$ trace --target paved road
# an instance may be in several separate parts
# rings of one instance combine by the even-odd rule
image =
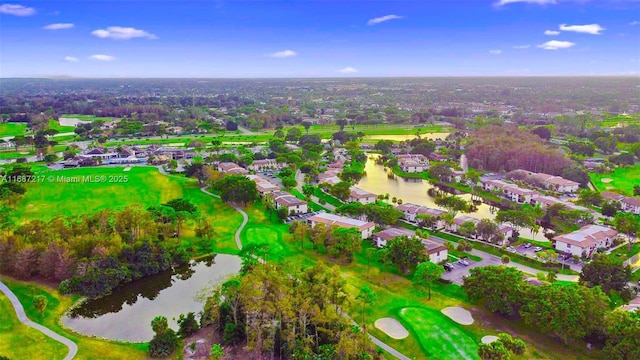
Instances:
[[[477,262],[470,261],[470,266],[464,266],[459,264],[455,264],[455,269],[444,274],[442,278],[461,285],[465,276],[469,274],[469,269],[482,266],[501,265],[501,257],[484,252],[473,248],[470,253],[483,259]],[[507,266],[515,267],[528,275],[537,276],[538,273],[542,272],[547,274],[547,271],[532,268],[512,261]],[[577,275],[571,275],[557,274],[557,280],[574,282],[578,282],[579,276]],[[433,236],[431,238],[442,243],[446,242],[446,240]]]
[[[70,350],[64,359],[65,360],[70,360],[74,358],[78,350],[77,346],[73,341],[54,332],[47,328],[28,319],[23,307],[19,300],[15,295],[5,284],[0,281],[0,291],[6,295],[12,304],[16,312],[18,318],[21,323],[37,330],[49,337],[65,345]]]
[[[257,135],[257,133],[253,132],[246,128],[242,126],[238,126],[238,130],[240,131],[245,135]]]
[[[243,221],[242,223],[236,231],[235,235],[235,239],[238,249],[241,250],[242,248],[242,243],[240,237],[241,232],[244,228],[246,225],[248,221],[248,215],[242,209],[235,205],[231,204],[230,205],[243,216]],[[207,188],[201,188],[202,191],[207,194],[214,197],[219,198],[221,197],[217,195],[210,192],[205,189]]]

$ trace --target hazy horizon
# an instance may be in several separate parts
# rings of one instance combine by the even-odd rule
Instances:
[[[619,76],[640,74],[640,2],[636,0],[605,0],[573,1],[569,0],[387,1],[365,2],[356,0],[342,1],[173,1],[151,2],[145,1],[96,1],[86,2],[16,1],[0,2],[0,77],[5,78],[281,78],[398,77]]]

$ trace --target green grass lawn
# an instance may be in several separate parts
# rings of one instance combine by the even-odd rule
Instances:
[[[243,220],[241,215],[222,201],[202,192],[195,180],[176,176],[164,176],[154,167],[134,166],[128,171],[124,171],[124,167],[94,167],[49,171],[42,167],[38,168],[38,176],[44,176],[46,180],[52,175],[55,181],[31,184],[24,198],[16,207],[15,219],[19,221],[30,219],[48,220],[61,213],[66,216],[90,213],[107,208],[117,210],[136,204],[145,208],[163,203],[176,198],[185,198],[194,203],[202,214],[214,225],[215,235],[210,249],[201,249],[205,252],[215,252],[233,254],[238,251],[233,235]],[[95,176],[105,176],[108,181],[110,176],[127,176],[129,181],[120,183],[72,183],[58,182],[58,177],[75,178],[88,175]],[[189,246],[196,240],[193,222],[183,226],[181,237],[184,246]]]
[[[308,202],[308,206],[310,211],[316,211],[323,210],[328,211],[325,207],[312,201],[308,201],[305,197],[301,192],[294,188],[295,189],[291,189],[290,193],[300,199]]]
[[[74,126],[64,126],[60,125],[58,121],[51,119],[49,121],[49,128],[52,129],[57,130],[61,133],[72,132],[74,132],[75,128]],[[58,140],[61,137],[57,137]]]
[[[23,135],[26,133],[27,128],[27,124],[25,123],[12,123],[14,122],[8,123],[9,122],[5,123],[0,123],[0,137]]]
[[[436,357],[444,360],[449,359],[453,360],[462,359],[479,359],[477,351],[478,339],[474,339],[462,326],[457,324],[441,313],[433,309],[410,307],[398,310],[398,316],[401,322],[417,337],[427,356],[432,357]]]
[[[38,331],[20,323],[15,313],[13,306],[5,295],[0,293],[0,356],[5,356],[11,359],[34,359],[51,358],[62,359],[67,353],[68,349],[62,344],[46,336]]]
[[[16,216],[20,219],[34,219],[49,220],[58,214],[75,215],[90,213],[107,208],[118,210],[134,204],[139,204],[145,208],[149,206],[166,202],[172,199],[183,197],[184,190],[183,183],[160,174],[157,168],[136,166],[125,172],[123,167],[92,167],[43,172],[39,174],[54,180],[30,185],[23,200],[16,207]],[[64,179],[79,179],[85,176],[105,176],[107,181],[98,183],[64,182]],[[126,176],[128,181],[116,183],[108,181],[111,176]]]
[[[590,173],[590,178],[597,190],[601,191],[605,191],[614,189],[618,190],[628,196],[633,196],[633,186],[639,184],[640,174],[640,163],[633,166],[619,167],[614,169],[613,173],[608,174]],[[613,181],[607,182],[602,182],[602,179],[610,179]]]
[[[12,151],[9,151],[5,152],[0,152],[0,159],[12,159],[23,158],[31,156],[35,154],[35,152],[31,151],[22,151],[18,152]]]
[[[319,188],[314,186],[314,190],[313,195],[317,197],[320,201],[322,204],[322,200],[323,201],[328,204],[338,207],[345,204],[342,201],[331,195],[323,191]]]
[[[94,360],[111,359],[146,359],[147,344],[137,344],[123,343],[81,336],[65,328],[59,323],[58,318],[79,298],[60,295],[56,290],[37,284],[21,282],[7,277],[0,277],[5,284],[15,293],[24,307],[27,314],[30,319],[47,327],[57,333],[69,338],[77,344],[79,349],[76,359],[90,359]],[[44,295],[49,300],[43,317],[38,313],[33,304],[32,298],[36,295]],[[20,349],[30,337],[16,336],[8,346],[16,351],[32,351],[37,352],[41,349]],[[36,346],[46,350],[49,346],[48,342],[40,342]],[[16,356],[11,359],[38,359],[44,357],[26,357]],[[48,354],[45,358],[53,358],[60,359],[64,356],[52,356]],[[0,336],[0,344],[7,340],[4,336]],[[66,354],[67,348],[63,346],[61,353]],[[56,347],[51,347],[55,354],[59,353]],[[0,325],[1,330],[4,326],[4,320]],[[0,345],[0,355],[2,352],[2,345]]]

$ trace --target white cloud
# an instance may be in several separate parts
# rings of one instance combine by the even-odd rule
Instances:
[[[514,3],[527,3],[543,5],[548,4],[556,4],[556,0],[500,0],[493,5],[497,6],[502,6]]]
[[[278,58],[282,58],[293,57],[297,55],[297,52],[290,50],[286,49],[288,50],[279,51],[268,55],[271,57]]]
[[[36,12],[35,8],[30,7],[26,7],[22,5],[12,4],[2,4],[0,7],[0,13],[12,15],[17,16],[30,16],[35,14]]]
[[[502,54],[502,50],[496,49],[498,50],[490,50],[489,53],[494,55],[498,55]]]
[[[549,30],[545,30],[544,34],[549,36],[553,36],[561,34],[560,33],[559,31]]]
[[[640,22],[638,21],[633,21],[628,24],[631,26],[635,26],[639,24],[640,24]]]
[[[93,55],[89,56],[89,59],[94,60],[106,62],[108,62],[116,60],[116,57],[108,55],[100,54],[95,54],[97,55]]]
[[[589,34],[596,35],[600,35],[605,28],[602,27],[598,24],[576,25],[571,25],[561,24],[559,27],[560,30],[570,32],[584,33]]]
[[[555,50],[569,48],[574,46],[576,44],[568,41],[563,41],[551,40],[539,45],[536,46],[538,47],[547,50]]]
[[[512,47],[515,49],[526,49],[530,48],[530,45],[528,44],[524,45],[518,45]]]
[[[112,26],[105,29],[99,29],[92,32],[92,35],[96,36],[100,38],[125,39],[140,38],[157,39],[156,35],[148,33],[147,31],[142,30],[131,27],[126,27]]]
[[[65,56],[64,61],[69,62],[79,62],[79,59],[75,57],[69,56]]]
[[[358,71],[358,70],[352,67],[348,67],[344,68],[337,71],[344,74],[350,74],[357,73]]]
[[[70,23],[54,23],[56,24],[51,24],[43,27],[43,29],[48,30],[57,30],[70,29],[74,27],[74,24]]]
[[[373,25],[392,20],[401,19],[404,17],[392,14],[390,15],[388,15],[376,18],[370,19],[367,23],[367,25]]]

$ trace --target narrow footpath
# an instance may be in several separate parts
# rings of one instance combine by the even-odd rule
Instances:
[[[61,343],[67,347],[69,351],[64,360],[70,360],[74,358],[78,351],[77,345],[69,339],[60,335],[45,327],[30,320],[27,316],[22,305],[17,297],[5,284],[0,281],[0,292],[5,294],[12,304],[19,320],[23,324],[39,331],[50,338]]]

